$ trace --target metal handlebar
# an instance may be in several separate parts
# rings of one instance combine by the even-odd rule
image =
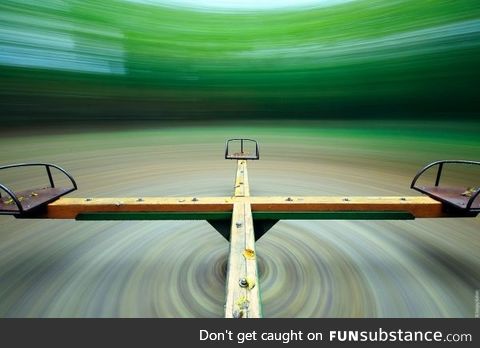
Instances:
[[[225,159],[248,160],[259,160],[259,147],[257,141],[252,139],[244,138],[232,138],[234,139],[229,139],[226,141],[225,150]],[[254,143],[255,145],[255,154],[253,155],[249,155],[244,152],[244,143],[247,143],[245,142]],[[230,147],[230,143],[232,142],[240,142],[240,153],[229,154],[231,153],[229,151]]]
[[[64,169],[54,164],[48,163],[19,163],[17,164],[13,164],[2,166],[1,165],[0,170],[22,167],[39,166],[44,166],[46,170],[49,183],[51,188],[55,188],[55,183],[52,175],[51,168],[55,168],[64,174],[70,181],[72,185],[72,188],[53,198],[55,199],[67,193],[77,190],[77,185],[73,177]],[[24,214],[25,210],[20,200],[12,189],[0,183],[0,191],[2,190],[8,194],[16,205],[18,209],[17,213]],[[6,211],[2,210],[0,213],[6,213],[10,214],[13,212],[8,210]]]

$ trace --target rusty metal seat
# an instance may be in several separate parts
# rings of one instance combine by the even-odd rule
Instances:
[[[477,182],[470,182],[463,185],[448,186],[440,185],[442,174],[446,165],[453,166],[463,165],[474,166],[480,166],[480,162],[463,160],[443,160],[430,163],[419,171],[414,178],[411,184],[411,188],[422,193],[427,195],[436,200],[444,203],[446,209],[455,210],[459,213],[467,216],[474,213],[477,214],[480,210],[480,178],[476,177]],[[418,185],[417,182],[427,171],[434,167],[438,167],[435,178],[435,182],[430,185]]]
[[[69,193],[77,189],[77,184],[71,175],[62,168],[56,165],[48,163],[19,163],[0,167],[0,171],[10,169],[25,167],[36,167],[41,166],[45,167],[47,176],[49,181],[49,186],[19,191],[15,191],[11,188],[5,185],[0,183],[0,215],[14,215],[18,217],[37,211],[48,204],[54,201],[60,197]],[[68,178],[72,185],[68,187],[57,187],[52,176],[52,167],[65,175]],[[1,194],[6,192],[6,196]]]
[[[226,141],[225,154],[225,159],[242,160],[259,160],[259,149],[257,141],[252,139],[240,138],[236,138],[234,139],[229,139]]]

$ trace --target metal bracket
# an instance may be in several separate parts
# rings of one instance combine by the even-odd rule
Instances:
[[[277,219],[267,219],[253,219],[253,225],[255,233],[255,241],[259,240],[262,236],[272,228],[279,220]],[[221,220],[207,220],[208,223],[223,236],[226,240],[230,241],[231,217],[229,219]]]

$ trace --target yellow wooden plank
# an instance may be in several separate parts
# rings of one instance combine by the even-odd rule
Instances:
[[[388,197],[339,197],[325,196],[295,197],[290,197],[153,197],[137,198],[133,197],[111,198],[73,198],[63,197],[48,205],[47,213],[42,217],[56,219],[74,219],[77,214],[88,212],[160,212],[166,211],[179,212],[219,212],[232,211],[234,203],[251,203],[252,211],[310,211],[314,212],[323,211],[406,211],[418,218],[431,218],[447,216],[442,210],[442,204],[426,196]]]
[[[239,197],[246,197],[250,196],[248,177],[247,166],[247,161],[245,160],[238,160],[237,163],[237,171],[235,181],[234,192],[234,196]]]
[[[255,245],[255,235],[251,207],[249,203],[244,203],[245,219],[245,243],[247,252],[245,256],[246,268],[246,274],[248,282],[247,298],[249,299],[249,305],[248,318],[258,318],[262,317],[262,312],[260,290],[257,261],[257,257]]]
[[[261,317],[261,311],[260,298],[257,269],[257,260],[255,250],[255,239],[254,235],[252,214],[248,203],[235,203],[233,209],[230,240],[230,248],[227,274],[226,295],[225,318],[257,318]]]
[[[432,218],[446,216],[442,209],[442,203],[425,196],[387,197],[334,197],[328,196],[306,197],[250,197],[249,200],[253,211],[287,211],[291,212],[300,211],[307,211],[316,212],[323,211],[327,212],[332,211],[406,211],[418,218]]]
[[[232,218],[230,240],[230,248],[228,262],[226,285],[226,294],[225,317],[228,318],[235,318],[246,317],[244,309],[247,299],[247,289],[239,286],[239,281],[244,274],[245,270],[245,263],[243,253],[245,246],[245,228],[243,219],[244,215],[244,204],[240,203],[234,204]]]
[[[141,198],[137,197],[107,198],[71,198],[63,197],[48,205],[46,213],[44,217],[54,219],[74,219],[79,213],[96,212],[162,212],[166,211],[171,212],[219,212],[232,211],[233,202],[231,197],[149,197]]]

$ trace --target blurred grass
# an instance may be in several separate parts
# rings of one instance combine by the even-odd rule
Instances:
[[[3,153],[3,161],[10,162],[43,160],[56,153],[64,153],[66,145],[73,156],[79,153],[119,150],[126,147],[130,149],[157,148],[168,145],[181,150],[183,145],[193,144],[215,146],[213,152],[207,155],[212,159],[221,158],[225,139],[239,137],[250,137],[260,141],[262,153],[265,149],[269,154],[280,157],[275,148],[309,146],[330,152],[349,156],[351,161],[356,160],[352,153],[377,153],[376,161],[387,158],[410,164],[421,165],[423,161],[451,158],[478,160],[480,156],[480,145],[478,138],[480,122],[473,122],[369,121],[352,121],[348,122],[332,121],[313,122],[285,121],[273,124],[269,122],[251,122],[249,126],[230,123],[190,126],[174,124],[166,127],[153,124],[121,124],[113,129],[106,124],[106,128],[89,127],[84,129],[80,127],[68,128],[34,128],[24,131],[20,129],[5,133],[0,140],[1,147],[8,150]],[[316,160],[315,153],[310,153],[312,162]],[[188,154],[184,154],[185,162],[189,159]],[[292,152],[290,160],[295,160],[295,156]],[[302,153],[297,155],[303,157]]]
[[[185,8],[155,6],[117,0],[95,1],[64,1],[61,6],[53,2],[10,1],[0,3],[1,30],[0,35],[0,97],[5,121],[16,123],[27,121],[89,121],[122,119],[137,120],[167,120],[224,119],[232,116],[259,119],[289,119],[301,117],[307,119],[366,118],[477,119],[478,115],[480,36],[480,5],[476,0],[400,1],[360,0],[329,7],[252,11],[202,11]]]

